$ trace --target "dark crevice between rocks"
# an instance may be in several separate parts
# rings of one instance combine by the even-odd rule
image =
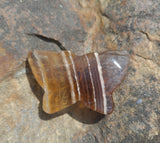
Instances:
[[[145,60],[151,60],[152,62],[154,61],[150,58],[145,57],[139,54],[134,54],[137,56],[144,59]]]
[[[148,33],[141,30],[139,30],[139,32],[145,35],[146,35],[146,36],[149,41],[153,41],[150,37]]]
[[[160,40],[155,38],[152,38],[152,36],[150,36],[150,34],[144,31],[140,30],[139,31],[139,32],[145,35],[146,35],[147,39],[152,42],[155,42],[160,43]]]
[[[57,45],[60,49],[60,50],[65,51],[66,51],[66,48],[61,44],[62,43],[57,40],[53,38],[44,36],[40,34],[32,33],[26,33],[27,35],[36,37],[46,42],[53,43]]]
[[[137,56],[145,60],[150,60],[151,61],[159,67],[160,67],[160,65],[153,60],[153,59],[146,57],[143,56],[139,54],[134,54]]]
[[[110,17],[110,16],[105,13],[101,12],[101,15],[108,19],[109,20],[113,22],[115,22],[115,20]]]

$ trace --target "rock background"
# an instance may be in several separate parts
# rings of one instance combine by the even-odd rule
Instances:
[[[158,143],[160,140],[160,50],[160,4],[159,0],[133,0],[76,0],[26,0],[1,0],[0,3],[0,116],[0,136],[1,142],[22,142],[26,143],[31,142],[74,143],[118,143],[116,142],[126,143],[131,142],[136,143],[141,142]],[[52,115],[48,115],[43,112],[41,108],[41,101],[43,92],[37,84],[30,70],[26,60],[28,52],[33,49],[39,49],[57,51],[61,51],[55,44],[46,42],[34,37],[25,34],[31,32],[38,33],[46,36],[55,38],[63,44],[66,48],[78,55],[95,51],[113,50],[120,49],[127,50],[130,54],[130,62],[128,74],[125,80],[113,94],[115,104],[115,108],[112,114],[104,116],[87,109],[80,108],[80,105],[75,105],[58,113]]]

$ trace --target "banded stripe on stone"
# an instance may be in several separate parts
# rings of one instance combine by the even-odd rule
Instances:
[[[96,111],[96,105],[97,107],[96,102],[96,98],[95,91],[95,87],[93,81],[92,73],[91,70],[91,66],[88,58],[86,54],[85,56],[87,61],[89,72],[90,77],[93,91],[94,101],[94,108]]]
[[[103,112],[104,106],[103,108],[103,103],[102,88],[101,86],[99,74],[96,61],[94,54],[93,55],[91,65],[91,70],[93,77],[93,81],[95,86],[95,90],[96,104],[97,102],[96,108],[98,112]]]
[[[83,74],[83,81],[85,86],[84,90],[85,88],[87,100],[85,100],[88,106],[89,108],[90,106],[90,94],[91,96],[89,86],[90,81],[88,80],[87,80],[89,76],[88,74],[90,74],[86,71],[84,71]]]
[[[70,51],[68,51],[69,55],[72,65],[74,73],[74,75],[76,82],[78,94],[79,96],[78,95],[79,99],[79,101],[81,97],[80,88],[77,76],[76,72],[75,63],[74,65],[74,60],[73,59]]]
[[[105,85],[102,72],[102,68],[99,57],[98,53],[94,53],[96,59],[98,71],[100,79],[102,91],[103,100],[104,114],[107,114],[107,102],[105,90]]]
[[[37,61],[37,64],[39,67],[42,78],[42,80],[44,84],[43,83],[43,88],[45,92],[46,97],[45,95],[45,101],[48,102],[49,102],[48,93],[47,87],[48,88],[47,86],[45,74],[43,69],[44,69],[43,65],[42,65],[39,57],[36,51],[33,52],[35,53],[33,53]],[[46,104],[46,108],[47,112],[50,112],[49,104]]]
[[[74,86],[71,74],[70,68],[66,57],[65,52],[61,52],[62,57],[63,61],[63,62],[65,65],[67,73],[70,86],[71,94],[72,99],[72,103],[76,103],[75,95]]]

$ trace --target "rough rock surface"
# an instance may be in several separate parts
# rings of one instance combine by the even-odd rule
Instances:
[[[160,61],[160,4],[159,0],[151,1],[153,0],[111,0],[52,0],[54,1],[47,0],[43,1],[41,0],[7,0],[1,0],[0,3],[0,108],[0,136],[1,142],[30,142],[77,143],[96,143],[100,142],[115,143],[119,142],[123,143],[134,142],[153,142],[155,143],[160,141]],[[26,61],[28,51],[34,49],[39,49],[56,51],[60,51],[58,47],[52,43],[46,42],[34,37],[25,34],[31,32],[38,33],[46,36],[55,38],[59,41],[69,50],[79,55],[93,51],[101,52],[105,50],[126,49],[130,54],[130,64],[128,74],[125,80],[117,90],[113,94],[115,105],[113,113],[105,117],[95,112],[85,109],[80,109],[78,104],[58,113],[52,115],[48,115],[43,112],[41,106],[41,101],[43,93],[37,84],[32,74]]]

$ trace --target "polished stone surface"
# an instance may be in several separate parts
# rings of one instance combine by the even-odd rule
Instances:
[[[124,143],[133,142],[158,142],[160,138],[160,88],[159,84],[160,78],[160,50],[159,46],[160,40],[160,18],[160,4],[159,0],[151,1],[153,0],[111,0],[99,0],[101,1],[93,0],[86,1],[80,0],[55,0],[51,1],[47,0],[43,1],[39,0],[18,0],[1,0],[0,3],[0,106],[0,134],[1,142],[46,142],[60,143],[64,142],[83,143],[93,143],[102,142],[115,143],[120,142]],[[56,114],[52,115],[45,114],[40,106],[42,101],[41,96],[44,92],[37,85],[34,78],[31,74],[26,61],[27,56],[29,51],[35,49],[60,51],[56,45],[25,34],[29,32],[40,33],[40,34],[57,39],[69,50],[78,55],[95,51],[100,52],[107,50],[127,50],[130,54],[130,62],[128,74],[125,80],[113,94],[115,105],[113,113],[105,117],[95,112],[83,108],[77,108],[77,106],[73,106]]]

